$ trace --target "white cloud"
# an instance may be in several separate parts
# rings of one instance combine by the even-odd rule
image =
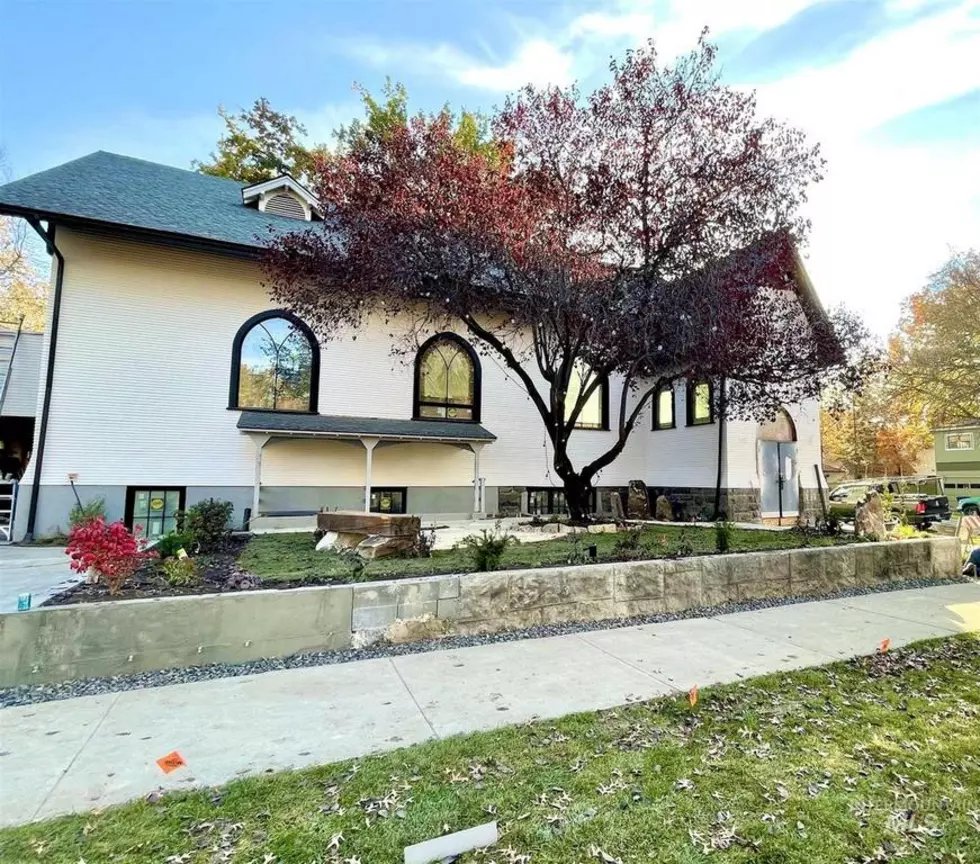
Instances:
[[[561,46],[547,40],[531,38],[523,40],[511,59],[496,63],[492,58],[483,60],[448,44],[428,45],[399,42],[381,42],[371,39],[347,41],[341,48],[347,53],[387,72],[394,72],[400,68],[406,68],[433,78],[448,78],[463,86],[495,92],[513,91],[526,84],[566,86],[574,80],[572,55]]]

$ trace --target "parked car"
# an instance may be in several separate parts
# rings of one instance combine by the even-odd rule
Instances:
[[[830,512],[843,520],[853,520],[857,506],[872,491],[891,496],[891,510],[896,518],[904,518],[907,523],[924,529],[937,522],[949,519],[951,514],[949,502],[944,493],[941,479],[937,477],[916,478],[880,478],[852,481],[840,485],[829,494]]]
[[[980,515],[980,496],[973,496],[971,497],[962,497],[957,499],[957,512],[966,515]]]

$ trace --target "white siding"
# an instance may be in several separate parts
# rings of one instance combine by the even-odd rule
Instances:
[[[240,412],[227,410],[232,340],[246,318],[271,306],[257,264],[200,253],[164,249],[59,229],[57,239],[66,260],[58,354],[42,483],[61,485],[72,471],[81,485],[138,485],[248,486],[253,480],[254,446],[235,426]],[[412,417],[412,360],[392,356],[388,329],[377,325],[350,338],[337,338],[322,346],[319,409],[322,414],[402,418]],[[481,356],[483,375],[482,424],[499,438],[483,450],[480,472],[489,486],[558,485],[541,419],[520,386],[493,357]],[[678,429],[653,432],[648,407],[621,456],[598,476],[598,485],[621,486],[636,478],[658,486],[711,487],[715,484],[717,425],[685,428],[685,393],[676,388]],[[263,483],[278,485],[360,485],[363,481],[363,450],[336,442],[293,441],[271,443],[264,457]],[[472,455],[443,445],[383,447],[374,454],[376,484],[435,486],[471,483]],[[757,486],[755,424],[730,424],[726,486]],[[819,461],[819,430],[816,412],[792,411],[800,436],[800,465],[807,485],[812,485],[812,463]],[[569,452],[578,467],[608,448],[616,440],[613,432],[575,430]],[[615,427],[620,388],[611,382],[610,419]]]
[[[2,416],[19,417],[34,417],[38,393],[43,334],[35,333],[21,333],[13,359],[2,410]],[[14,332],[4,331],[12,343],[15,336]],[[2,386],[2,375],[0,375],[0,386]]]

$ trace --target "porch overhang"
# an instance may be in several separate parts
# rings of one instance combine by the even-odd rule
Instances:
[[[433,420],[413,420],[347,416],[337,416],[256,411],[243,411],[237,424],[238,430],[277,437],[311,437],[356,440],[370,437],[379,441],[472,444],[486,444],[496,440],[496,436],[477,423]]]
[[[267,443],[274,438],[308,438],[344,441],[362,445],[365,453],[364,486],[364,512],[370,512],[372,483],[373,455],[376,448],[411,443],[434,443],[470,451],[473,456],[473,516],[485,512],[484,482],[480,476],[480,453],[484,446],[496,440],[496,436],[477,423],[440,420],[414,420],[255,411],[243,411],[236,427],[253,440],[255,447],[253,514],[259,515],[263,451]]]

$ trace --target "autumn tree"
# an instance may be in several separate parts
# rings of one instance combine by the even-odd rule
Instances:
[[[19,221],[9,217],[0,217],[0,326],[17,327],[23,317],[23,327],[26,331],[41,332],[45,328],[47,294],[47,284],[37,272],[25,250],[25,236]]]
[[[231,178],[250,185],[287,173],[302,182],[309,182],[315,156],[321,147],[307,147],[302,141],[307,129],[295,117],[274,110],[265,97],[256,100],[249,110],[233,114],[219,105],[218,112],[225,125],[225,132],[219,140],[210,162],[193,161],[192,166],[201,173]]]
[[[672,65],[661,63],[652,43],[611,64],[611,81],[584,98],[577,89],[525,87],[492,118],[493,154],[461,144],[451,112],[408,119],[385,136],[362,136],[341,158],[317,160],[312,186],[331,215],[324,223],[272,241],[266,263],[273,295],[326,337],[365,326],[372,316],[384,316],[407,355],[426,334],[449,327],[468,334],[479,350],[494,357],[523,388],[542,420],[573,519],[587,518],[592,482],[621,452],[657,390],[681,380],[726,379],[728,416],[772,414],[777,405],[815,396],[827,375],[854,376],[861,370],[850,350],[862,334],[859,323],[843,315],[827,320],[808,287],[795,248],[809,228],[799,212],[809,186],[820,178],[822,159],[800,132],[757,114],[754,96],[719,84],[714,49],[703,37],[695,50]],[[613,383],[608,447],[577,466],[568,450],[583,411],[607,379]]]
[[[922,406],[933,426],[980,419],[980,252],[972,250],[956,254],[934,275],[929,285],[906,301],[899,326],[889,345],[894,381],[901,399],[908,406]]]

